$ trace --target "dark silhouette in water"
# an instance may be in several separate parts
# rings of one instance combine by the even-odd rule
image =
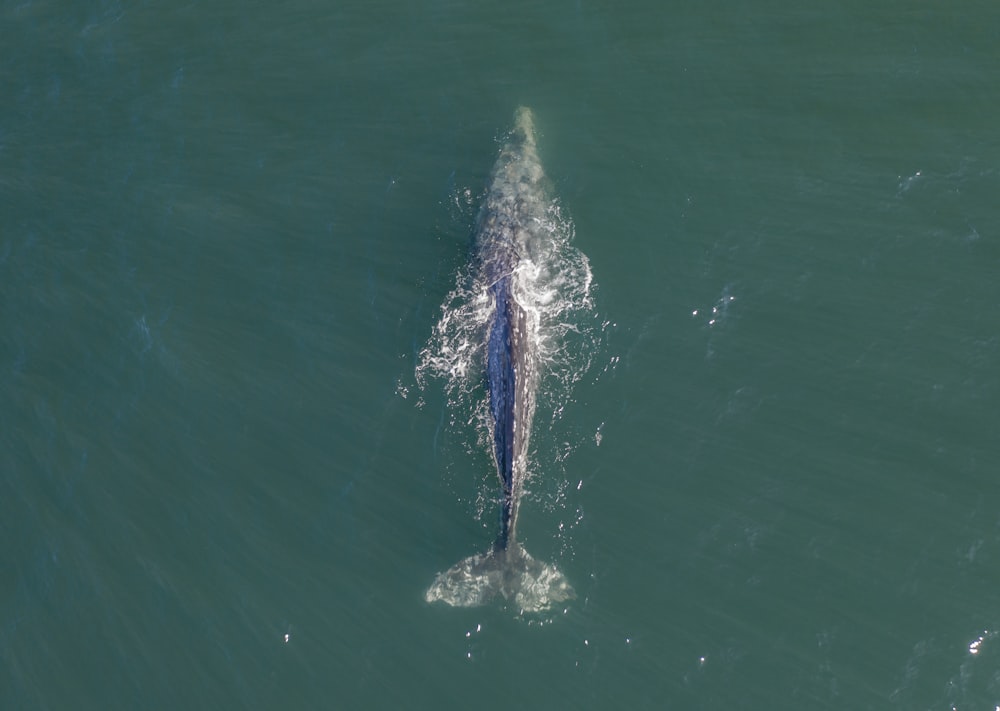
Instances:
[[[499,595],[515,602],[522,611],[535,612],[575,596],[571,586],[555,567],[533,559],[515,539],[518,508],[527,469],[527,456],[538,381],[538,364],[532,337],[532,318],[517,299],[515,271],[522,257],[530,257],[534,246],[545,236],[541,226],[546,211],[544,176],[537,153],[531,110],[523,107],[516,110],[514,130],[503,147],[492,172],[490,186],[478,218],[475,243],[479,267],[489,290],[494,310],[488,334],[486,369],[495,460],[502,489],[501,525],[498,536],[490,551],[466,559],[438,576],[426,594],[426,599],[463,607],[485,604]]]

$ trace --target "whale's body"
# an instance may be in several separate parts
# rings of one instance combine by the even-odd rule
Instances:
[[[522,611],[541,611],[574,595],[566,579],[555,567],[533,559],[515,538],[518,509],[527,470],[527,456],[535,405],[539,365],[533,337],[534,329],[533,315],[518,301],[517,266],[537,248],[539,239],[544,239],[545,200],[544,177],[536,148],[532,114],[526,107],[516,111],[514,127],[497,160],[477,222],[475,242],[476,257],[483,281],[488,287],[493,313],[488,329],[485,366],[494,457],[501,486],[500,531],[490,551],[470,557],[439,575],[426,594],[426,599],[461,606],[482,605],[499,596],[514,602]]]

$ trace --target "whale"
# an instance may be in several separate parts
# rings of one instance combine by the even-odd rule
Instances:
[[[518,267],[534,255],[547,234],[544,227],[549,200],[545,175],[538,156],[533,113],[525,106],[515,111],[513,126],[497,157],[475,225],[473,245],[475,265],[492,310],[486,331],[484,378],[488,396],[492,456],[499,481],[499,530],[491,547],[438,574],[425,596],[428,602],[441,602],[455,606],[480,606],[502,599],[524,613],[540,612],[576,596],[573,589],[559,568],[531,557],[517,538],[518,513],[528,471],[529,445],[535,411],[540,365],[536,346],[537,318],[524,304],[518,288]]]

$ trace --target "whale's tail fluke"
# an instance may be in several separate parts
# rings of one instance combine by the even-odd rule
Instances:
[[[556,567],[534,559],[517,543],[513,542],[506,548],[496,547],[488,552],[467,558],[438,576],[425,595],[427,602],[441,601],[453,606],[469,607],[483,605],[498,597],[502,597],[514,603],[521,612],[542,612],[561,602],[575,597],[575,593],[565,577]]]

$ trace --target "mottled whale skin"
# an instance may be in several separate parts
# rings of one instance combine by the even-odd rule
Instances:
[[[476,224],[475,254],[494,309],[487,336],[485,372],[489,399],[494,458],[501,487],[500,531],[490,551],[470,557],[438,576],[425,595],[429,602],[439,601],[458,606],[479,606],[500,597],[514,603],[523,612],[539,612],[575,596],[566,578],[553,566],[533,559],[516,540],[516,527],[519,504],[527,471],[527,456],[535,405],[539,366],[533,344],[533,315],[517,300],[516,271],[521,260],[530,257],[545,233],[543,226],[547,205],[544,174],[537,153],[533,116],[529,108],[521,107],[515,112],[514,127],[499,153]]]

